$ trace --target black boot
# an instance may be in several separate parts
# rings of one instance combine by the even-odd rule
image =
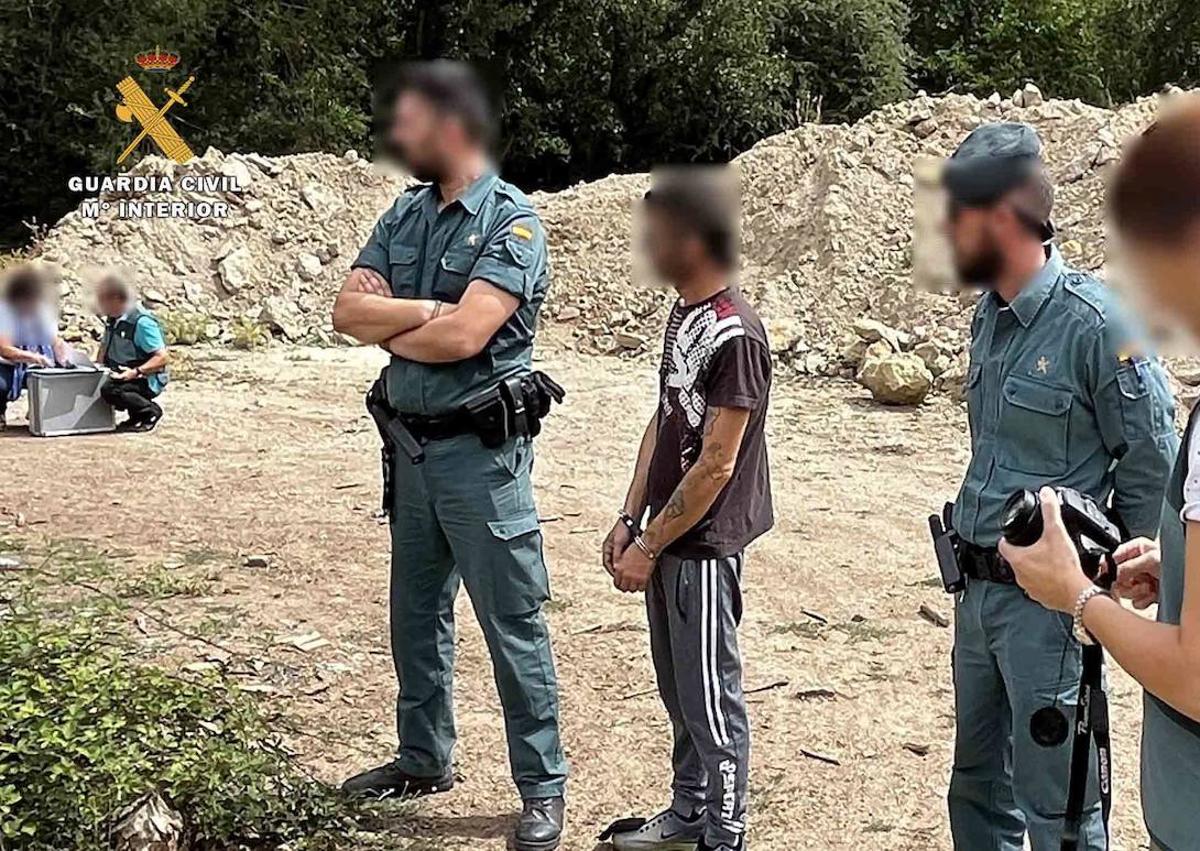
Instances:
[[[398,762],[394,761],[351,777],[342,784],[342,792],[352,797],[380,799],[409,799],[449,791],[454,785],[453,769],[449,768],[440,776],[417,776],[408,773],[399,768]]]
[[[523,802],[523,810],[515,831],[514,842],[514,851],[552,851],[559,846],[563,831],[565,803],[562,796],[549,798],[528,799]]]

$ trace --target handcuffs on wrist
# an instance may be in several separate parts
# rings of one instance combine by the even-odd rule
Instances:
[[[642,530],[639,523],[629,514],[623,510],[618,511],[619,520],[627,529],[631,535],[633,544],[651,561],[658,561],[658,554],[647,544],[642,536]]]

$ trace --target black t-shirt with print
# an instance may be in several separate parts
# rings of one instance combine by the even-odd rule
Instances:
[[[730,288],[692,306],[677,302],[667,324],[660,375],[660,394],[656,445],[648,473],[647,494],[652,517],[659,513],[700,454],[705,414],[708,407],[739,408],[751,411],[733,474],[706,515],[696,525],[665,550],[680,558],[715,558],[736,554],[773,525],[773,512],[764,426],[769,399],[772,365],[766,334],[756,313],[736,289]]]

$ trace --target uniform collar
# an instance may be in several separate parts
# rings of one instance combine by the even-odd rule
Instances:
[[[1050,295],[1063,269],[1063,261],[1056,247],[1052,245],[1048,247],[1047,261],[1008,306],[1022,326],[1028,327]]]
[[[140,303],[134,300],[125,311],[118,316],[106,318],[109,324],[115,324],[119,322],[127,322],[133,317],[140,307]]]
[[[498,179],[496,172],[489,169],[468,186],[451,204],[458,203],[473,216],[478,214],[484,200]],[[430,187],[431,210],[436,213],[440,202],[440,193],[436,183]]]

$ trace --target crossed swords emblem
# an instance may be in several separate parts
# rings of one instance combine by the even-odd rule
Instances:
[[[118,164],[124,161],[148,134],[165,156],[179,163],[187,162],[195,155],[168,121],[166,114],[175,104],[188,105],[182,96],[194,82],[194,76],[190,76],[178,90],[164,88],[169,99],[161,108],[157,108],[137,82],[127,76],[116,85],[123,101],[116,106],[116,115],[122,122],[131,123],[135,118],[142,128],[136,137],[123,151],[117,160]]]

